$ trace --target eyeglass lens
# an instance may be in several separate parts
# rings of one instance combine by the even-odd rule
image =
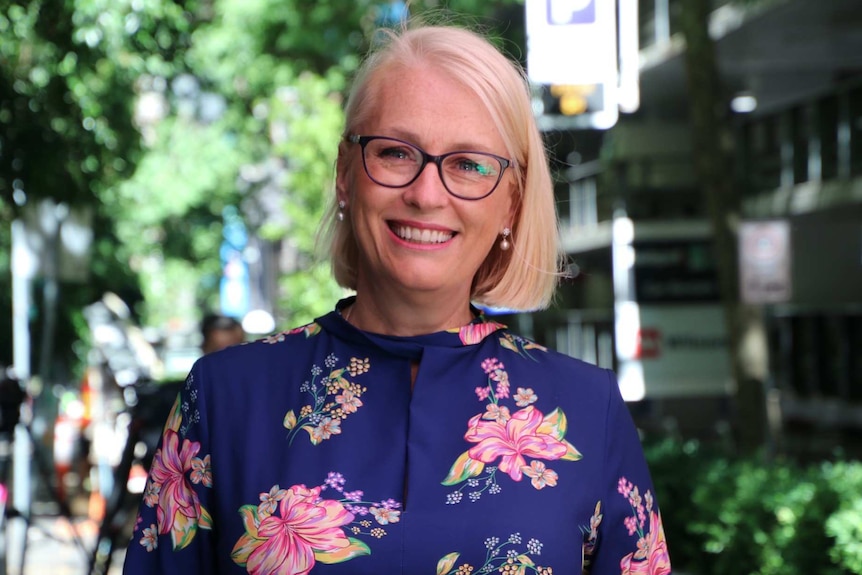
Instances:
[[[471,199],[484,197],[495,189],[505,167],[499,159],[492,155],[479,152],[460,151],[442,155],[439,161],[439,172],[445,187],[455,196]],[[380,185],[395,187],[403,187],[415,180],[425,163],[423,151],[415,146],[399,140],[380,137],[376,137],[366,141],[363,151],[365,166],[369,176]]]

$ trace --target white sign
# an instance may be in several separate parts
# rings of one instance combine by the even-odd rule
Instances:
[[[792,290],[791,267],[790,227],[788,222],[784,220],[744,222],[739,227],[739,249],[740,291],[741,299],[747,304],[759,304],[784,302],[790,299]]]
[[[692,305],[645,305],[640,307],[640,324],[636,357],[641,361],[647,397],[689,397],[725,395],[732,391],[732,376],[728,348],[728,341],[722,307],[717,304]]]
[[[527,70],[530,80],[536,84],[557,85],[582,85],[599,84],[616,87],[617,82],[616,0],[526,0]]]

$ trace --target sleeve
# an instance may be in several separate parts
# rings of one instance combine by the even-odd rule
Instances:
[[[628,408],[621,396],[616,377],[609,371],[610,384],[605,441],[605,459],[600,488],[602,499],[597,504],[591,523],[591,529],[584,548],[584,572],[593,575],[667,575],[671,573],[671,566],[660,513],[653,486],[638,434]]]
[[[191,575],[216,572],[214,561],[215,554],[212,532],[211,504],[213,500],[213,486],[208,429],[206,421],[201,381],[201,360],[192,369],[181,388],[166,422],[151,464],[146,485],[126,555],[123,571],[125,575],[175,573]]]

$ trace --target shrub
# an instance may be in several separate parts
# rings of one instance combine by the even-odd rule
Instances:
[[[784,575],[788,574],[829,575],[862,574],[862,462],[844,462],[802,466],[785,458],[768,461],[762,456],[737,458],[726,452],[691,441],[664,440],[646,445],[645,452],[650,463],[674,569],[695,575]]]

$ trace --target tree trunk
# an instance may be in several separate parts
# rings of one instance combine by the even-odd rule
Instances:
[[[736,387],[735,402],[735,425],[739,449],[744,452],[751,452],[764,445],[766,438],[765,384],[768,371],[768,350],[761,308],[744,304],[740,299],[738,281],[738,254],[737,231],[741,213],[741,201],[733,170],[733,136],[728,117],[727,97],[722,89],[714,45],[708,31],[711,0],[686,0],[680,3],[680,26],[686,42],[685,61],[687,76],[689,108],[695,170],[705,200],[713,234],[720,290],[729,340],[729,350]]]

